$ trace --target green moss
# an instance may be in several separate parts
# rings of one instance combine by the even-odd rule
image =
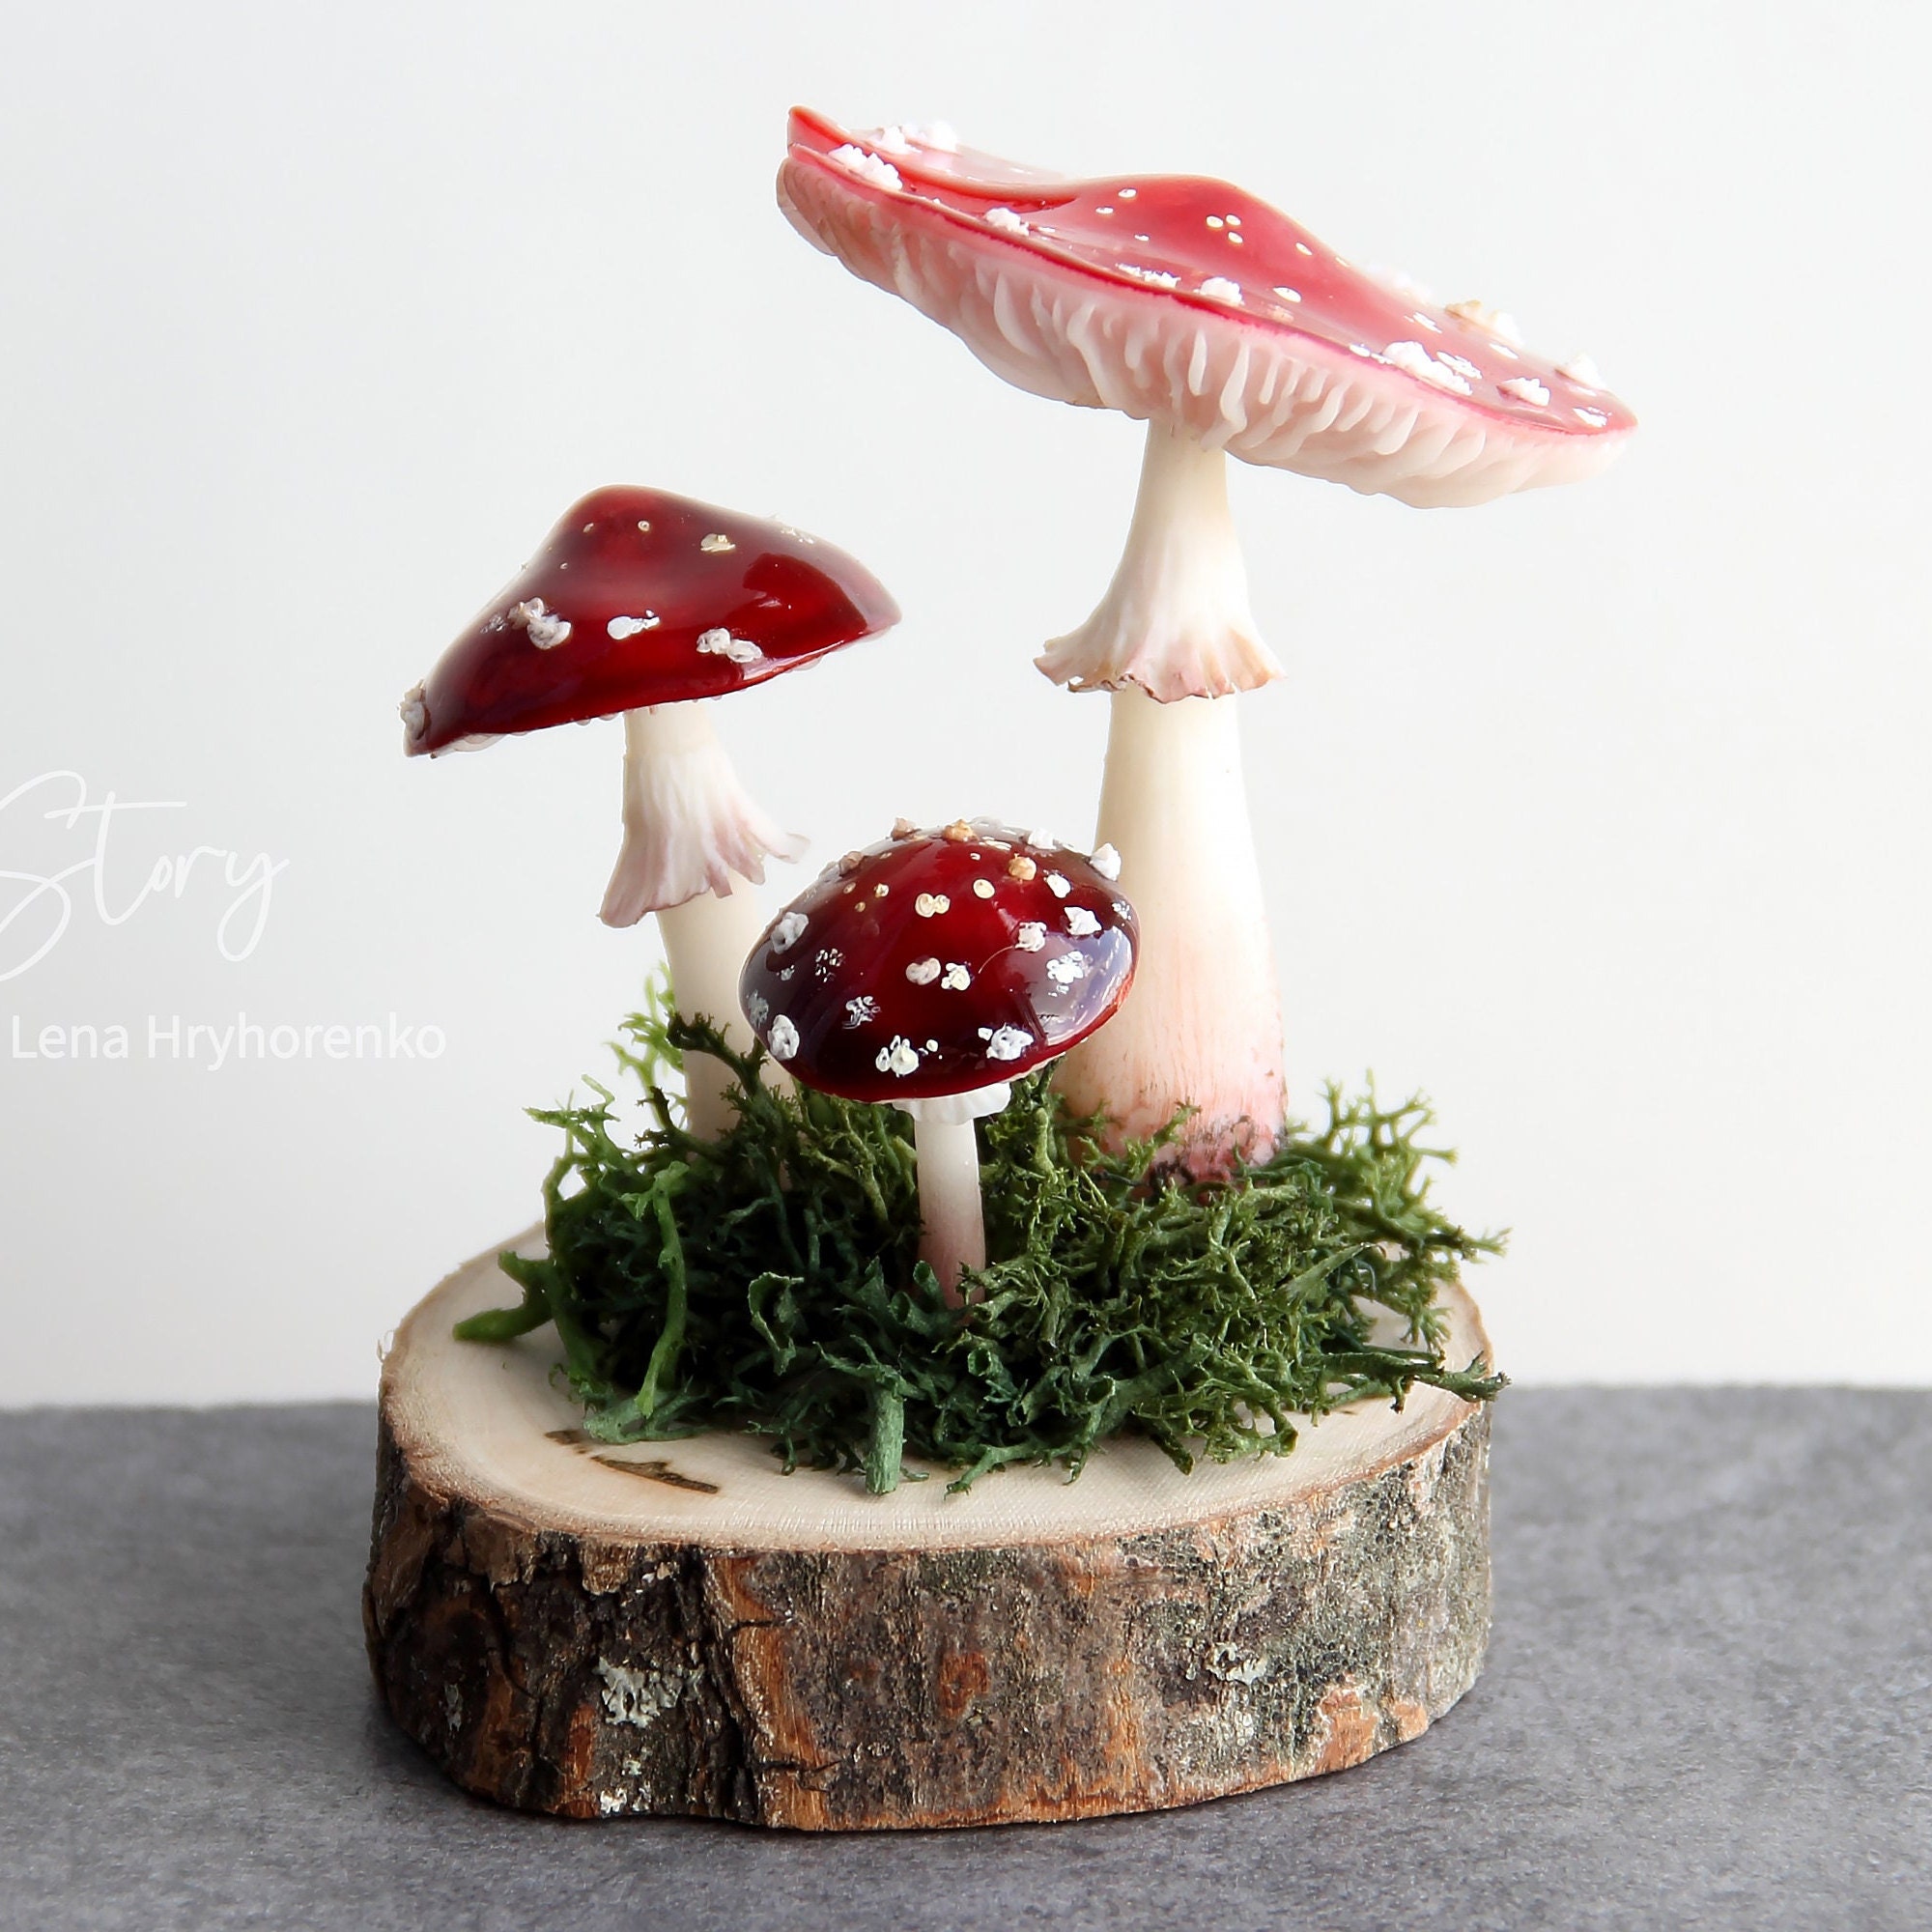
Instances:
[[[1329,1090],[1325,1126],[1293,1130],[1270,1159],[1220,1183],[1193,1183],[1161,1162],[1159,1142],[1105,1154],[1037,1075],[1017,1082],[1008,1110],[980,1123],[989,1265],[966,1282],[983,1297],[953,1311],[917,1253],[919,1224],[911,1123],[898,1112],[800,1092],[778,1096],[707,1026],[683,1022],[659,1000],[628,1021],[619,1059],[641,1083],[651,1123],[634,1148],[613,1134],[613,1094],[593,1082],[596,1103],[534,1113],[566,1136],[545,1188],[549,1259],[500,1258],[526,1300],[459,1326],[466,1340],[498,1341],[554,1320],[588,1432],[608,1441],[671,1437],[717,1426],[767,1434],[787,1464],[862,1470],[875,1492],[895,1488],[907,1454],[959,1470],[955,1489],[1009,1462],[1060,1463],[1074,1476],[1097,1443],[1121,1432],[1151,1436],[1181,1466],[1293,1448],[1293,1414],[1317,1415],[1365,1396],[1401,1402],[1416,1381],[1489,1400],[1505,1378],[1443,1359],[1437,1293],[1463,1261],[1501,1247],[1447,1223],[1428,1202],[1427,1164],[1453,1157],[1416,1141],[1432,1117],[1419,1100],[1390,1109]],[[692,1140],[659,1079],[689,1049],[726,1058],[744,1089],[741,1123],[716,1146]],[[1371,1339],[1378,1309],[1400,1318],[1400,1345]]]

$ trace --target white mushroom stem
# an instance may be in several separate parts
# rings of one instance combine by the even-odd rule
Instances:
[[[605,923],[628,927],[649,911],[657,911],[677,1007],[684,1015],[710,1017],[735,1047],[749,1051],[753,1039],[739,1009],[738,983],[743,963],[765,923],[746,882],[762,883],[765,857],[797,858],[805,842],[781,831],[747,794],[715,733],[707,703],[698,700],[625,713],[624,840],[601,911]],[[693,1055],[686,1065],[688,1125],[699,1138],[716,1139],[735,1118],[724,1094],[730,1077],[720,1062]]]
[[[677,905],[659,909],[658,921],[678,1010],[688,1017],[704,1016],[716,1025],[735,1050],[748,1054],[755,1044],[739,1005],[738,986],[743,964],[764,929],[765,916],[745,879],[737,878],[728,895],[706,891]],[[736,1111],[726,1095],[734,1078],[724,1063],[706,1054],[685,1055],[686,1125],[696,1138],[715,1142],[734,1123]],[[789,1076],[768,1060],[763,1076],[774,1088],[788,1084]]]
[[[1139,914],[1141,940],[1134,987],[1115,1019],[1063,1061],[1055,1081],[1076,1111],[1108,1115],[1123,1137],[1154,1133],[1185,1107],[1195,1110],[1183,1135],[1188,1164],[1201,1175],[1224,1170],[1234,1150],[1259,1160],[1271,1151],[1286,1110],[1279,993],[1244,788],[1234,693],[1271,681],[1281,670],[1256,634],[1227,499],[1224,455],[1159,424],[1151,424],[1134,517],[1123,556],[1100,607],[1081,629],[1050,644],[1040,668],[1075,689],[1111,689],[1112,717],[1096,838],[1122,854],[1121,887]]]
[[[1101,604],[1079,629],[1050,642],[1037,664],[1048,676],[1076,690],[1116,689],[1133,683],[1161,700],[1227,695],[1267,684],[1283,672],[1260,638],[1250,610],[1244,562],[1229,507],[1225,454],[1155,421],[1149,428],[1138,495],[1124,551]]]
[[[1010,1086],[1004,1082],[961,1095],[896,1102],[913,1120],[922,1225],[920,1257],[931,1266],[950,1303],[963,1305],[958,1286],[962,1270],[982,1268],[986,1259],[976,1121],[1002,1110],[1010,1098]]]

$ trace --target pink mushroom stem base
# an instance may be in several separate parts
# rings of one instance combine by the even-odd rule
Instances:
[[[1236,707],[1227,699],[1187,698],[1164,705],[1131,684],[1115,692],[1096,838],[1122,854],[1120,885],[1140,918],[1140,947],[1134,984],[1112,1023],[1069,1052],[1057,1069],[1056,1084],[1077,1113],[1106,1113],[1125,1138],[1154,1134],[1185,1107],[1197,1110],[1182,1136],[1189,1167],[1203,1176],[1225,1168],[1232,1150],[1258,1160],[1271,1151],[1285,1113],[1281,1018],[1274,960],[1243,784]]]

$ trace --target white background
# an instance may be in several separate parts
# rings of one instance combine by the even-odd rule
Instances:
[[[1279,472],[1235,469],[1257,612],[1291,675],[1243,706],[1253,800],[1282,958],[1292,1085],[1304,1106],[1330,1073],[1429,1090],[1464,1158],[1442,1191],[1467,1219],[1515,1227],[1512,1255],[1478,1277],[1505,1365],[1522,1379],[1932,1379],[1928,1243],[1926,448],[1925,14],[1906,6],[1530,5],[917,7],[185,5],[14,9],[0,60],[0,791],[62,768],[122,800],[185,803],[115,825],[108,910],[121,911],[157,854],[201,843],[286,861],[254,955],[221,959],[213,874],[109,927],[86,900],[44,960],[0,985],[0,1402],[207,1401],[368,1393],[381,1333],[450,1264],[529,1221],[553,1137],[521,1116],[594,1071],[655,951],[593,917],[614,846],[620,732],[610,723],[431,764],[401,759],[395,700],[584,488],[639,480],[797,521],[870,560],[908,612],[895,636],[734,701],[720,722],[755,790],[825,858],[908,815],[990,811],[1087,834],[1105,706],[1050,689],[1029,659],[1098,596],[1126,527],[1139,431],[1005,389],[947,335],[797,241],[770,192],[791,99],[858,124],[950,117],[975,144],[1069,171],[1179,169],[1233,177],[1349,253],[1512,308],[1539,345],[1590,351],[1645,427],[1607,478],[1468,511],[1416,512]],[[147,1017],[223,1023],[431,1023],[448,1038],[435,1063],[197,1065],[147,1058]],[[86,857],[88,833],[40,821],[26,798],[0,813],[0,870],[43,872]],[[135,1049],[121,1065],[14,1060],[19,1026],[128,1023]]]

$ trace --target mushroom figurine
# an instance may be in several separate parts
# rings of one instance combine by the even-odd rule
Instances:
[[[765,922],[746,883],[762,883],[765,857],[797,858],[803,843],[779,830],[747,794],[716,734],[706,700],[752,686],[891,628],[900,616],[893,598],[855,558],[798,530],[650,489],[615,485],[587,495],[564,515],[525,571],[487,607],[402,702],[406,753],[434,754],[570,722],[624,715],[623,842],[600,913],[607,924],[624,927],[656,911],[678,1006],[688,1015],[704,1015],[748,1047],[737,1011],[737,978],[744,954]],[[715,1140],[732,1122],[725,1066],[701,1055],[703,1067],[686,1066],[688,1122],[695,1135]]]
[[[960,1272],[985,1264],[976,1121],[1007,1106],[1012,1079],[1053,1060],[1102,1027],[1124,999],[1134,972],[1139,934],[1134,909],[1119,891],[1117,856],[1104,847],[1089,858],[994,822],[959,820],[936,832],[899,823],[889,839],[844,856],[771,923],[745,964],[740,987],[744,1013],[771,1055],[806,1086],[848,1099],[895,1105],[913,1118],[922,1218],[921,1252],[950,1298],[957,1300]]]
[[[1147,421],[1147,446],[1125,552],[1097,610],[1037,661],[1055,682],[1114,695],[1096,837],[1118,846],[1144,927],[1138,992],[1117,1025],[1064,1063],[1058,1078],[1077,1109],[1109,1114],[1126,1134],[1149,1134],[1192,1106],[1190,1164],[1209,1172],[1235,1151],[1264,1156],[1279,1129],[1285,1103],[1277,986],[1241,777],[1235,707],[1220,700],[1282,675],[1254,624],[1226,491],[1226,454],[1426,506],[1471,505],[1521,489],[1593,475],[1624,448],[1635,421],[1582,356],[1557,365],[1528,353],[1508,318],[1473,301],[1439,306],[1415,287],[1360,270],[1280,212],[1227,183],[1193,177],[1114,175],[1074,182],[959,148],[948,129],[853,132],[796,109],[778,186],[781,208],[808,240],[952,330],[997,375],[1030,392]]]

